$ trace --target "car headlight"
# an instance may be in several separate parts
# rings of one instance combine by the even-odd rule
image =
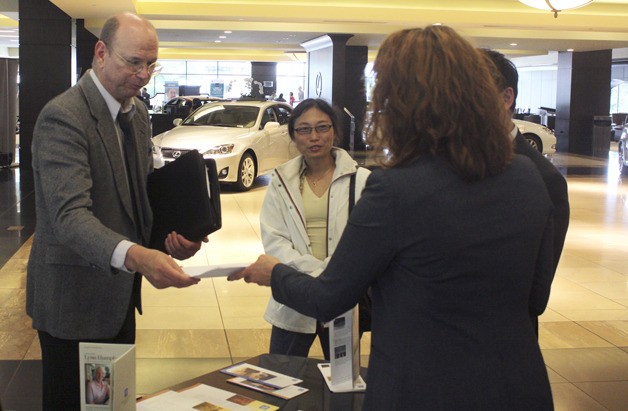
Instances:
[[[217,146],[216,146],[210,149],[203,153],[205,155],[211,155],[230,154],[233,150],[235,145],[233,144],[225,144]]]

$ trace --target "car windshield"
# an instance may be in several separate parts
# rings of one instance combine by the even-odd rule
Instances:
[[[196,111],[184,120],[183,125],[200,126],[214,126],[240,128],[249,128],[254,126],[258,116],[259,111],[259,107],[242,106],[213,104]]]

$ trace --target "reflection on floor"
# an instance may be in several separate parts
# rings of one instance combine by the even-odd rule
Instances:
[[[550,376],[557,410],[628,410],[628,253],[626,249],[626,234],[628,226],[628,184],[617,174],[616,153],[612,150],[608,160],[556,154],[552,161],[568,178],[571,206],[571,222],[565,249],[554,284],[547,312],[541,318],[540,343]],[[146,282],[143,290],[144,314],[138,318],[137,349],[137,388],[139,394],[149,393],[267,351],[270,328],[262,317],[269,295],[269,289],[243,283],[229,283],[224,279],[205,279],[197,286],[186,289],[155,290]],[[4,170],[0,182],[0,240],[0,395],[5,409],[26,410],[37,409],[40,385],[39,366],[40,351],[36,336],[24,311],[25,268],[33,225],[32,184],[23,172],[21,185],[19,169]],[[197,256],[182,265],[195,265],[252,262],[262,251],[259,226],[259,211],[268,180],[260,177],[257,187],[245,194],[224,190],[222,196],[223,228],[211,236],[210,241]],[[362,352],[365,365],[369,352],[370,334],[363,337]],[[311,356],[322,357],[318,344]]]

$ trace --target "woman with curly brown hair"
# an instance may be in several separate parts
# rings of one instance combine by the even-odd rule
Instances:
[[[304,314],[326,321],[353,306],[370,285],[372,289],[372,342],[364,410],[449,410],[470,409],[545,410],[554,408],[547,374],[528,314],[529,307],[543,307],[548,299],[552,268],[551,236],[552,232],[552,205],[537,169],[527,158],[513,154],[508,115],[491,76],[491,67],[485,56],[447,26],[431,26],[392,33],[382,45],[374,65],[377,78],[373,96],[372,143],[389,154],[383,169],[371,172],[361,199],[352,212],[342,238],[325,271],[317,279],[300,273],[270,256],[263,256],[253,265],[230,278],[271,286],[274,299]]]

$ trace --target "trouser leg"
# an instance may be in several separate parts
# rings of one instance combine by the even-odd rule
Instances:
[[[301,333],[285,330],[275,326],[272,327],[269,352],[272,354],[278,354],[304,357],[308,357],[309,351],[316,335],[314,334]]]

